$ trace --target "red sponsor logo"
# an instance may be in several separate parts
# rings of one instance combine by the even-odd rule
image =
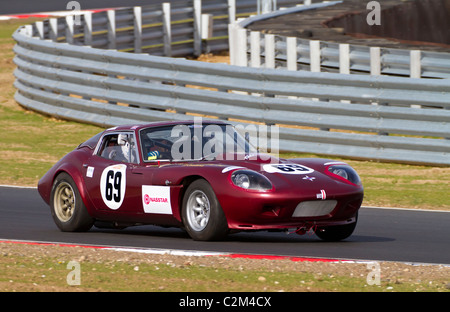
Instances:
[[[168,198],[162,197],[151,197],[147,194],[145,194],[144,197],[144,202],[147,206],[148,205],[151,203],[168,203]]]

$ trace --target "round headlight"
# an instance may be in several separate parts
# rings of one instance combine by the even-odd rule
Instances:
[[[330,168],[330,172],[332,172],[332,173],[341,177],[348,180],[348,175],[347,173],[344,169],[340,168]]]
[[[272,185],[270,181],[263,175],[257,172],[250,170],[235,170],[231,175],[231,180],[233,184],[241,188],[255,190],[264,191],[272,189]]]
[[[348,165],[342,165],[338,164],[340,165],[332,165],[328,166],[328,171],[331,175],[336,177],[342,180],[350,182],[351,184],[358,185],[358,186],[362,185],[360,178],[356,171],[351,167]]]
[[[235,185],[236,185],[243,188],[248,189],[250,185],[250,180],[248,176],[244,173],[240,173],[235,175],[234,180]]]

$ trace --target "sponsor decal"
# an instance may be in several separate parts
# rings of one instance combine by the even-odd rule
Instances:
[[[127,166],[123,164],[120,164],[107,167],[103,170],[100,181],[100,190],[102,198],[106,206],[111,209],[116,210],[120,208],[123,202],[125,196],[126,184],[126,170]]]
[[[302,165],[290,163],[283,163],[281,164],[267,164],[263,166],[263,170],[270,173],[294,174],[309,174],[313,172],[314,172],[314,170],[308,167]]]
[[[170,198],[170,186],[156,186],[142,185],[142,197],[143,209],[145,213],[166,214],[172,214],[172,210]]]
[[[92,167],[88,166],[90,167],[87,168],[86,177],[91,178],[93,177],[94,169],[96,168]]]
[[[144,202],[147,206],[148,205],[153,202],[158,203],[168,203],[168,198],[165,198],[151,197],[147,194],[145,194],[144,197]]]

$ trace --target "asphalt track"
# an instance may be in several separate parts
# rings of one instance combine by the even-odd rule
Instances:
[[[450,265],[450,212],[408,210],[396,209],[362,208],[360,211],[358,224],[353,235],[345,241],[332,243],[319,240],[315,235],[306,234],[302,236],[275,232],[264,232],[240,233],[229,235],[225,241],[215,242],[199,242],[191,240],[185,232],[176,228],[165,228],[154,226],[144,226],[132,227],[122,230],[107,230],[94,228],[84,233],[61,233],[52,220],[49,207],[42,201],[36,189],[0,187],[0,240],[24,240],[89,245],[168,249],[230,253],[308,257],[386,261],[398,261],[414,263],[429,263]]]

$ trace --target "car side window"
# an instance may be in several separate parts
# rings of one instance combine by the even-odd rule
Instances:
[[[109,134],[104,136],[100,147],[97,153],[97,155],[103,158],[112,160],[114,161],[137,164],[139,162],[136,150],[136,146],[134,136],[132,133],[115,133],[113,134]]]
[[[178,139],[171,136],[173,126],[169,126],[155,129],[151,128],[147,129],[143,129],[140,133],[140,138],[142,146],[142,155],[144,162],[159,160],[172,160],[171,151],[172,146],[174,140]]]

